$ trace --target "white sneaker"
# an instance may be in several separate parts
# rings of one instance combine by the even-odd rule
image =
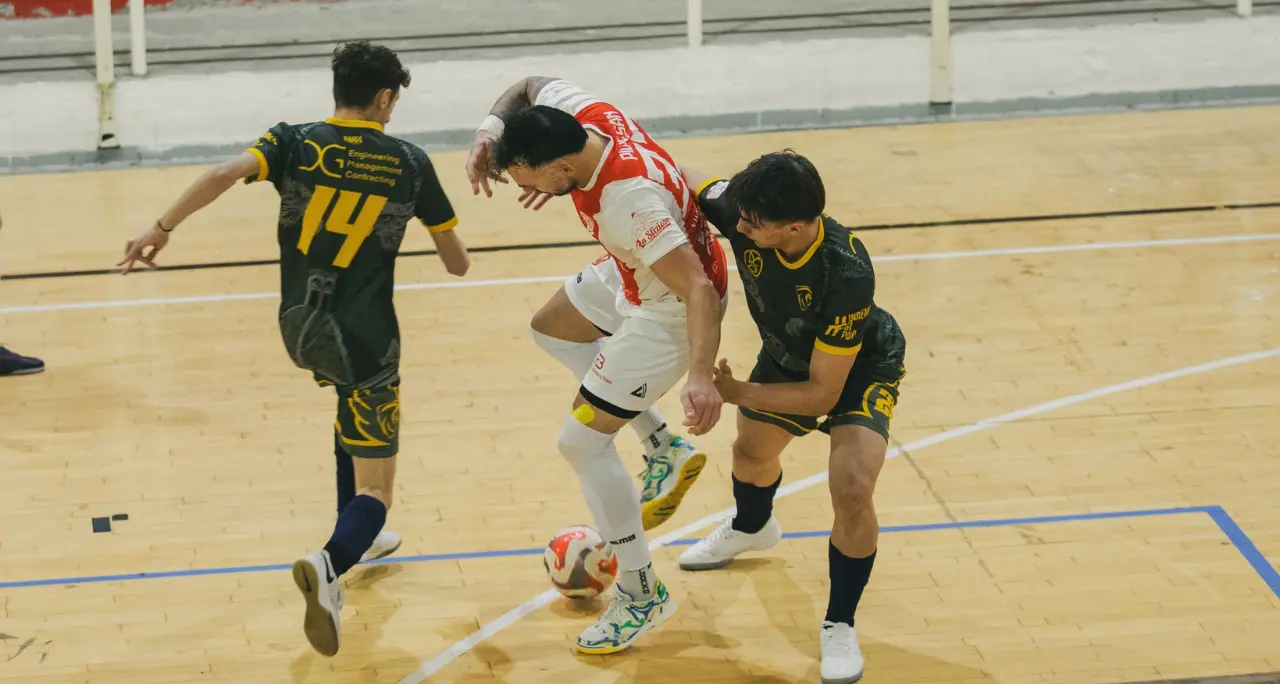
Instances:
[[[334,656],[339,650],[340,613],[344,603],[344,591],[334,572],[327,552],[321,550],[307,555],[295,561],[292,570],[294,580],[306,602],[306,610],[304,620],[304,632],[315,650],[325,656]]]
[[[398,533],[387,530],[383,530],[378,534],[370,548],[361,558],[361,562],[366,562],[386,557],[396,552],[400,547],[402,543],[402,538]]]
[[[761,551],[769,549],[776,545],[782,538],[782,530],[776,518],[772,516],[761,530],[753,534],[746,533],[732,529],[732,519],[727,519],[713,532],[680,555],[678,562],[681,569],[692,571],[716,569],[725,566],[742,553],[749,551]]]
[[[658,527],[675,513],[683,498],[705,467],[707,456],[688,441],[680,437],[673,437],[668,444],[649,457],[645,470],[641,475],[642,485],[641,494],[643,529],[648,530]]]
[[[846,623],[835,623],[823,621],[820,638],[821,658],[821,681],[825,684],[851,684],[858,681],[863,675],[864,661],[854,628]]]

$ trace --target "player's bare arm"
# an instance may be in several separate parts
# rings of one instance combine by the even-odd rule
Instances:
[[[693,248],[684,243],[653,263],[651,268],[656,277],[686,303],[690,347],[688,378],[681,394],[686,416],[685,424],[695,436],[709,432],[719,420],[722,400],[713,380],[714,365],[720,342],[721,312],[721,298],[708,278]]]
[[[545,86],[558,79],[552,77],[531,76],[520,80],[507,89],[496,101],[489,114],[476,133],[474,142],[466,164],[466,171],[475,196],[483,189],[488,198],[493,194],[487,181],[492,180],[502,183],[507,183],[507,179],[493,172],[490,165],[492,143],[500,137],[505,119],[536,101],[538,95]],[[530,193],[527,190],[520,200],[525,201]],[[538,208],[549,198],[541,198]]]
[[[696,196],[697,190],[703,187],[707,182],[717,178],[691,167],[679,163],[678,168],[686,183],[691,190],[693,190]]]
[[[171,232],[190,216],[210,204],[239,181],[257,173],[260,167],[258,157],[247,151],[217,165],[198,178],[154,224],[137,237],[127,242],[124,252],[124,257],[116,266],[124,266],[122,273],[127,274],[140,262],[152,268],[156,267],[155,260],[157,253],[167,245]]]
[[[853,352],[835,354],[814,348],[810,361],[810,378],[806,382],[766,384],[739,381],[735,379],[726,359],[721,359],[715,375],[715,383],[725,402],[761,411],[788,414],[819,416],[827,414],[835,407],[856,358],[856,350],[838,350]]]
[[[469,254],[464,243],[454,229],[430,233],[439,257],[449,274],[461,277],[469,270]]]

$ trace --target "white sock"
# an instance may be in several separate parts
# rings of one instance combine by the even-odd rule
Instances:
[[[531,329],[530,332],[535,343],[550,355],[558,360],[572,372],[579,381],[585,378],[602,346],[599,340],[587,343],[573,342],[552,337]]]
[[[648,599],[653,593],[652,571],[638,572],[651,565],[651,555],[644,535],[639,495],[617,452],[613,442],[614,435],[597,432],[569,415],[564,423],[558,445],[560,451],[578,475],[585,500],[602,535],[610,544],[618,561],[620,586],[636,599]]]
[[[645,449],[646,461],[659,451],[669,445],[672,437],[665,420],[655,407],[651,407],[642,412],[631,421],[630,425],[635,431]]]

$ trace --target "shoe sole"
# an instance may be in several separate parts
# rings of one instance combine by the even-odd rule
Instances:
[[[18,376],[38,374],[45,371],[45,367],[38,367],[40,368],[15,370],[7,373],[0,374],[0,377]]]
[[[695,482],[704,468],[707,458],[703,452],[694,452],[682,466],[678,481],[669,493],[663,497],[656,498],[642,505],[642,517],[643,527],[646,531],[656,528],[665,522],[675,513],[687,492]]]
[[[618,653],[625,650],[650,631],[662,625],[676,612],[677,606],[674,600],[670,600],[667,606],[662,612],[657,619],[646,624],[638,633],[625,643],[616,646],[612,646],[592,648],[584,647],[580,644],[575,644],[575,649],[577,653],[585,655],[606,655]]]
[[[397,544],[389,549],[371,557],[366,558],[362,558],[361,562],[363,563],[384,558],[393,554],[400,548],[403,542],[403,538]]]
[[[822,684],[853,684],[861,679],[864,673],[860,672],[856,675],[848,678],[833,679],[823,678],[821,680]]]
[[[302,560],[298,560],[293,564],[292,572],[294,580],[306,603],[306,610],[304,620],[304,631],[312,647],[323,656],[333,657],[339,650],[339,636],[330,614],[320,603],[320,583],[315,566]]]

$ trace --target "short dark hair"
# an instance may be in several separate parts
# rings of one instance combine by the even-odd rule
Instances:
[[[382,45],[372,45],[366,41],[353,41],[340,44],[334,51],[332,59],[334,101],[337,107],[365,108],[372,105],[378,93],[387,88],[398,93],[401,88],[408,88],[411,80],[409,72],[404,68],[395,52]]]
[[[588,139],[586,129],[571,114],[552,107],[538,105],[523,109],[508,118],[504,123],[504,131],[494,148],[492,164],[495,169],[504,170],[515,164],[536,168],[568,155],[582,152]]]
[[[790,149],[766,154],[756,159],[732,178],[726,191],[726,201],[749,220],[768,222],[781,221],[786,222],[815,220],[823,213],[825,206],[825,189],[817,169],[808,159]]]

